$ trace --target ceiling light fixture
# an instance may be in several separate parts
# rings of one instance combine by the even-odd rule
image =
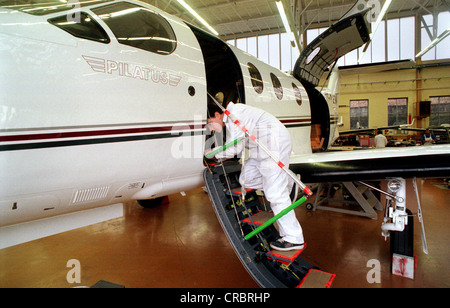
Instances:
[[[283,24],[288,35],[290,42],[291,40],[292,47],[294,47],[296,46],[295,41],[295,37],[292,31],[288,21],[287,16],[282,3],[281,1],[277,1],[276,4],[282,20]]]
[[[372,39],[377,30],[379,26],[379,25],[385,16],[390,5],[391,5],[392,1],[393,0],[386,0],[386,1],[383,6],[377,19],[375,25],[375,29],[372,33],[371,35],[371,39]]]
[[[449,28],[445,31],[430,43],[429,45],[416,55],[416,58],[418,58],[422,56],[438,44],[448,36],[450,35],[450,28]]]
[[[199,21],[206,27],[214,34],[217,36],[220,34],[202,18],[196,11],[183,0],[176,0],[188,11]]]
[[[377,31],[379,26],[381,22],[385,16],[393,0],[386,0],[375,23],[374,31],[370,34],[370,39],[368,43],[365,46],[361,55],[358,60],[358,64],[361,62],[367,50],[370,43],[371,43],[374,36]]]

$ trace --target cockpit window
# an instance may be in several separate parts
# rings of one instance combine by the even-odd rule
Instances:
[[[270,75],[271,77],[274,90],[274,92],[276,96],[279,100],[282,100],[283,96],[283,89],[280,81],[277,76],[272,73]]]
[[[254,89],[258,94],[262,94],[264,89],[263,80],[262,82],[262,77],[259,71],[256,67],[256,66],[251,63],[248,63],[248,69],[250,74],[252,85]]]
[[[133,4],[125,2],[120,2],[96,8],[91,10],[103,20],[112,31],[116,37],[119,43],[163,55],[167,55],[172,53],[176,47],[176,38],[173,30],[168,22],[162,17],[156,13],[146,8]]]
[[[50,19],[47,21],[50,23],[71,34],[76,37],[94,41],[104,43],[109,43],[110,39],[104,29],[90,16],[84,12],[77,12],[75,16],[71,16],[65,15]]]

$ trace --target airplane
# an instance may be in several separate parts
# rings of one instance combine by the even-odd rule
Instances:
[[[0,4],[0,122],[0,227],[133,200],[150,200],[204,186],[204,152],[207,142],[206,122],[208,94],[221,97],[224,108],[230,102],[243,103],[263,109],[275,115],[290,131],[293,142],[290,170],[300,175],[305,183],[375,179],[444,176],[450,173],[450,145],[443,145],[419,148],[338,153],[325,151],[335,142],[338,122],[337,88],[339,81],[337,68],[331,70],[327,89],[318,90],[317,85],[325,71],[342,56],[368,42],[370,25],[364,17],[368,10],[366,1],[361,0],[341,19],[305,48],[296,64],[293,75],[289,75],[224,42],[217,37],[153,6],[135,0],[89,0],[66,3],[54,0],[33,4],[18,1],[2,0]],[[311,144],[311,130],[321,142]],[[395,231],[403,231],[389,221],[386,226]]]

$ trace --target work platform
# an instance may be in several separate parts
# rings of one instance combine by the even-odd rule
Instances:
[[[330,183],[319,183],[316,193],[316,197],[314,203],[308,203],[306,206],[308,210],[325,210],[370,218],[375,220],[378,216],[375,210],[382,211],[383,207],[379,200],[370,189],[366,186],[357,182],[344,182],[340,183],[336,182]],[[337,199],[333,198],[336,185],[340,186],[341,184],[353,198],[350,200]],[[359,205],[360,209],[352,209],[352,210],[323,205],[330,202],[337,202],[341,204],[352,205]]]
[[[204,177],[206,188],[218,219],[228,239],[244,267],[256,282],[262,287],[274,288],[297,287],[330,287],[335,276],[321,269],[300,256],[306,245],[301,250],[284,252],[270,249],[270,243],[280,237],[277,230],[272,224],[246,241],[245,236],[274,216],[270,211],[270,206],[253,190],[245,191],[245,199],[240,188],[239,177],[242,166],[238,163],[225,163],[221,165],[213,166],[205,170]]]

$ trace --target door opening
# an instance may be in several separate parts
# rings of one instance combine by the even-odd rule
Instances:
[[[188,24],[197,38],[203,54],[205,64],[207,84],[207,91],[213,96],[226,108],[229,102],[240,103],[245,103],[245,95],[243,83],[243,77],[241,68],[237,59],[233,52],[226,43],[202,30]]]
[[[313,152],[321,152],[327,150],[330,136],[330,114],[328,105],[326,100],[324,96],[313,86],[304,82],[303,83],[310,99],[311,119],[311,146]]]

